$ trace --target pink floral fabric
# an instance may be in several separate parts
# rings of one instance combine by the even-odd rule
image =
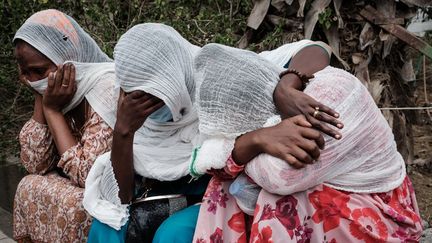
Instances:
[[[388,193],[361,194],[339,191],[324,185],[319,185],[305,191],[286,196],[275,195],[262,190],[259,196],[253,218],[244,214],[237,205],[235,199],[227,192],[232,181],[214,176],[210,182],[203,200],[194,237],[194,242],[305,242],[326,242],[330,243],[347,242],[417,242],[421,236],[422,230],[415,194],[410,180],[407,176],[402,185]],[[247,223],[251,221],[252,225]]]
[[[110,150],[112,142],[112,130],[97,113],[91,110],[90,117],[83,126],[81,131],[74,131],[77,136],[78,144],[72,147],[60,156],[56,155],[55,146],[47,125],[40,124],[32,119],[25,124],[20,133],[21,153],[22,163],[30,174],[23,179],[18,186],[14,202],[14,239],[24,242],[28,240],[35,242],[85,242],[90,225],[91,219],[82,206],[85,179],[97,156]],[[60,175],[57,170],[62,171],[68,178]]]

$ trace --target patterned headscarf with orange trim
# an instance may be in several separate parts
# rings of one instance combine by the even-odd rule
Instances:
[[[18,30],[15,35],[14,40],[20,39],[28,43],[46,56],[57,65],[62,64],[67,61],[74,61],[87,63],[90,62],[113,62],[99,47],[89,34],[85,32],[73,18],[55,9],[48,9],[33,14]]]

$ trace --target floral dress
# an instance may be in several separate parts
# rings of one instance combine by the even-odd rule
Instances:
[[[30,240],[34,242],[85,242],[87,237],[91,221],[91,217],[87,214],[82,205],[85,181],[87,175],[97,156],[110,150],[112,142],[112,130],[94,110],[90,109],[90,117],[82,127],[81,132],[75,131],[78,144],[70,148],[60,156],[56,156],[56,151],[54,142],[47,125],[41,124],[32,119],[25,124],[20,133],[21,155],[22,164],[30,174],[23,178],[18,186],[14,201],[13,224],[13,233],[14,239],[23,242]]]
[[[421,236],[422,228],[414,191],[408,176],[400,186],[390,192],[366,194],[353,193],[337,190],[322,184],[304,191],[285,196],[275,195],[261,189],[253,217],[243,213],[237,205],[234,197],[229,194],[229,187],[233,179],[243,168],[239,166],[230,158],[227,162],[227,166],[213,177],[204,196],[194,237],[194,242],[266,242],[316,242],[325,243],[348,242],[418,242]]]

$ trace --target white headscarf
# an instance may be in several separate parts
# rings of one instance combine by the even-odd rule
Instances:
[[[162,99],[172,114],[172,121],[166,122],[161,122],[148,118],[140,129],[135,133],[133,149],[133,162],[136,173],[146,178],[156,179],[162,181],[171,181],[181,178],[189,173],[188,167],[190,162],[191,152],[200,142],[198,131],[198,119],[193,99],[195,90],[193,59],[199,48],[191,44],[172,28],[161,24],[139,24],[129,30],[121,37],[116,46],[114,52],[116,79],[116,88],[121,88],[126,92],[140,90]],[[126,223],[129,216],[127,204],[122,204],[118,196],[119,189],[110,160],[111,151],[97,158],[87,177],[83,203],[85,209],[94,217],[117,230]]]
[[[57,65],[64,63],[66,61],[73,61],[87,63],[111,62],[112,61],[99,47],[89,34],[85,32],[73,18],[55,9],[48,9],[36,13],[27,19],[23,25],[19,28],[14,37],[14,41],[18,39],[24,40],[46,56]]]
[[[19,28],[14,37],[14,41],[20,39],[31,45],[57,65],[71,62],[75,66],[76,72],[75,80],[77,84],[77,90],[71,101],[63,108],[64,113],[74,109],[85,97],[92,108],[107,122],[109,126],[113,127],[115,123],[115,112],[117,105],[117,99],[118,95],[114,93],[114,64],[110,58],[103,52],[89,34],[84,31],[73,18],[57,10],[51,9],[38,12],[34,14]],[[35,90],[42,94],[47,87],[47,77],[41,80],[29,83]]]
[[[141,24],[135,26],[124,34],[120,39],[114,50],[116,81],[125,92],[140,90],[151,94],[161,99],[172,113],[173,122],[159,122],[148,118],[135,135],[134,146],[134,167],[137,173],[147,178],[151,178],[163,181],[170,181],[178,179],[188,174],[188,167],[193,147],[198,143],[198,123],[197,116],[193,101],[195,86],[193,67],[193,57],[200,48],[191,44],[172,28],[161,24]]]
[[[343,138],[339,141],[325,135],[326,146],[317,162],[300,170],[290,167],[286,162],[265,154],[260,155],[246,165],[246,173],[258,184],[270,192],[286,195],[323,183],[341,190],[366,193],[390,191],[400,185],[405,177],[404,161],[397,150],[393,135],[389,126],[366,89],[357,78],[342,70],[329,67],[315,74],[304,92],[319,101],[338,111],[345,125],[342,130]],[[232,151],[235,136],[268,125],[275,125],[281,121],[274,108],[272,96],[275,85],[275,77],[280,71],[276,68],[272,68],[267,60],[260,59],[253,53],[219,45],[213,44],[203,47],[195,60],[199,75],[197,95],[197,103],[200,122],[200,132],[211,137],[203,143],[192,169],[193,173],[200,174],[211,168],[217,169],[225,167],[225,162],[230,154],[222,151]],[[255,77],[256,82],[250,82],[249,72]]]

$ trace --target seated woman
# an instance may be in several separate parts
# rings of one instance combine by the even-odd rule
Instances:
[[[404,161],[398,152],[391,129],[365,87],[352,75],[340,69],[328,67],[316,73],[304,90],[306,94],[338,111],[345,125],[341,131],[344,137],[338,141],[325,136],[326,145],[317,161],[298,170],[279,159],[267,154],[260,154],[247,163],[239,162],[231,151],[236,137],[264,126],[273,129],[285,123],[277,113],[271,96],[277,84],[274,79],[284,70],[250,52],[215,44],[210,44],[203,47],[195,60],[199,79],[197,87],[197,102],[201,133],[208,138],[198,150],[196,158],[191,165],[193,174],[197,175],[216,170],[228,171],[223,177],[212,177],[204,197],[193,242],[247,242],[274,242],[393,242],[418,241],[422,231],[418,209],[412,185],[406,174]],[[231,180],[244,170],[249,178]],[[253,217],[244,214],[241,209],[252,213]],[[318,108],[313,116],[322,116]],[[251,77],[256,77],[256,82],[247,82]],[[251,210],[250,201],[255,202]],[[263,188],[258,190],[254,183]]]
[[[115,117],[116,97],[113,92],[114,78],[114,65],[111,59],[101,51],[97,44],[71,17],[57,10],[44,10],[33,15],[19,28],[14,38],[15,52],[20,72],[20,80],[33,91],[35,100],[33,117],[23,126],[19,136],[21,147],[21,162],[30,174],[23,178],[19,184],[15,196],[13,217],[14,221],[14,239],[19,241],[50,242],[82,242],[86,240],[90,225],[90,217],[82,207],[83,189],[87,175],[96,157],[110,149],[112,140],[112,127]]]
[[[135,220],[126,226],[129,219],[129,205],[134,199],[134,192],[141,188],[134,185],[134,172],[146,179],[145,183],[150,180],[152,189],[144,195],[150,197],[156,195],[166,199],[176,194],[202,197],[208,181],[200,180],[190,183],[189,166],[193,148],[201,143],[202,139],[198,131],[198,122],[194,98],[196,87],[193,60],[200,48],[189,43],[170,27],[159,24],[142,24],[134,27],[125,33],[120,39],[114,50],[114,56],[116,67],[116,79],[120,88],[125,95],[120,102],[114,134],[112,151],[98,158],[87,179],[84,206],[95,219],[90,232],[90,242],[104,242],[109,239],[125,240],[126,228],[133,224],[137,224]],[[154,231],[159,225],[155,222],[154,229],[141,232],[143,242],[191,242],[200,206],[195,205],[171,215],[157,231],[153,239]],[[319,133],[310,128],[304,128],[292,123],[278,130],[280,142],[271,150],[263,150],[267,153],[282,154],[281,149],[297,149],[299,154],[312,154],[317,151],[322,138]],[[235,148],[254,157],[254,153],[259,153],[254,138],[237,144]],[[289,48],[284,47],[277,52],[279,56],[272,52],[264,53],[283,63],[281,56],[293,54],[297,46]],[[312,62],[309,68],[315,69],[322,64],[327,65],[329,56],[318,47],[318,62]],[[311,139],[298,134],[288,138],[285,134],[293,134],[298,128],[316,134]],[[291,137],[297,141],[307,141],[312,145],[308,148],[300,148],[294,143],[283,143]],[[329,115],[324,121],[333,124],[339,123],[333,116],[333,110],[328,110]],[[302,107],[310,108],[311,104],[322,106],[310,98],[304,100]],[[292,96],[282,95],[279,103],[284,105],[291,102]],[[159,190],[161,183],[176,185],[169,190]],[[334,136],[340,135],[326,125],[322,125],[323,129]],[[299,155],[292,163],[309,162]],[[269,136],[261,142],[269,143],[275,139]],[[252,137],[259,131],[247,134]],[[305,98],[304,94],[300,92],[299,96]],[[283,65],[291,58],[287,58]],[[289,82],[291,77],[286,77]]]

